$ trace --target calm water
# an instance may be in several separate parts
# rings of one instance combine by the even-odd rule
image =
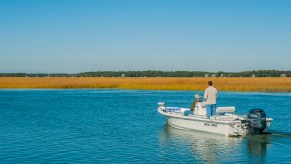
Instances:
[[[141,91],[119,90],[0,90],[0,163],[108,163],[202,163],[206,162],[213,163],[272,163],[276,162],[283,163],[291,163],[291,100],[291,93],[243,93],[219,92],[219,106],[236,106],[237,113],[244,114],[250,109],[259,107],[265,110],[268,116],[274,119],[271,128],[272,134],[259,136],[252,136],[241,138],[232,138],[211,134],[192,131],[185,131],[172,128],[166,125],[166,119],[156,111],[158,101],[164,101],[170,106],[178,106],[189,107],[196,92],[174,91]]]

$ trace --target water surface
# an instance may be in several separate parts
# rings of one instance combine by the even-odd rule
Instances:
[[[237,113],[246,114],[251,108],[261,108],[265,110],[268,117],[272,117],[274,120],[271,126],[271,134],[258,136],[250,136],[242,138],[234,138],[199,132],[174,129],[165,124],[167,120],[156,112],[157,102],[162,101],[172,106],[190,107],[194,94],[203,92],[175,91],[142,91],[120,90],[101,90],[85,89],[81,90],[0,90],[0,163],[95,163],[99,162],[112,163],[179,163],[183,162],[190,163],[202,163],[206,162],[213,163],[241,163],[291,163],[291,128],[290,114],[291,106],[291,93],[255,93],[219,92],[218,106],[236,106]]]

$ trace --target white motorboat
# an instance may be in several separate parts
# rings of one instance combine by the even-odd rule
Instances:
[[[185,116],[184,113],[190,109],[186,108],[174,107],[168,107],[162,102],[158,103],[158,112],[164,116],[168,119],[168,124],[173,127],[181,129],[193,130],[211,133],[221,134],[227,136],[244,136],[249,134],[253,134],[258,135],[267,132],[273,119],[271,118],[266,118],[266,115],[264,111],[260,109],[254,109],[250,110],[248,115],[240,115],[234,114],[235,110],[235,107],[218,107],[216,110],[216,115],[213,115],[209,118],[207,118],[206,111],[206,107],[205,102],[200,101],[196,103],[194,110],[190,114]]]

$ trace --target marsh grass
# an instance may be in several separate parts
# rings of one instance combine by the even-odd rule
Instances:
[[[207,81],[212,80],[216,88],[221,91],[248,91],[271,92],[291,92],[291,78],[193,78],[126,78],[111,78],[79,77],[0,77],[0,88],[57,88],[55,89],[62,88],[106,88],[133,89],[152,90],[204,90],[207,86]]]

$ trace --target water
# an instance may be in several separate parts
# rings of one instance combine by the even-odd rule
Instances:
[[[234,138],[199,132],[174,129],[166,125],[166,119],[157,113],[157,102],[164,101],[170,106],[177,106],[186,107],[190,106],[196,92],[180,91],[142,91],[120,90],[0,90],[0,163],[120,163],[243,163],[291,163],[291,117],[290,113],[291,107],[291,93],[255,93],[219,92],[218,106],[236,106],[237,113],[244,114],[250,109],[259,107],[265,110],[268,116],[274,119],[271,128],[271,134],[259,136],[250,136],[242,138]]]

